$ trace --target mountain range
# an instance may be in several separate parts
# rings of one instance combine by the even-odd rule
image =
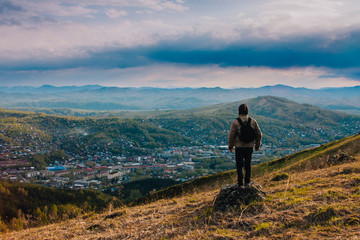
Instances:
[[[345,111],[349,113],[360,114],[360,86],[353,87],[335,88],[318,89],[296,88],[282,85],[270,86],[266,86],[258,88],[238,88],[234,89],[210,88],[178,88],[174,89],[160,88],[131,88],[105,87],[98,85],[57,87],[47,85],[39,87],[0,87],[0,107],[9,108],[17,108],[25,110],[29,108],[34,111],[46,111],[46,109],[79,109],[95,111],[143,110],[170,109],[187,109],[221,103],[232,102],[262,96],[276,96],[286,98],[301,103],[307,103],[318,106],[325,109]]]

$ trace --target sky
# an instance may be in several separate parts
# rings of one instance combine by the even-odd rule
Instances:
[[[360,86],[360,3],[356,0],[208,0],[45,0],[0,0],[0,86],[40,86],[46,84],[57,86],[84,85],[95,85],[126,87],[161,87],[165,88],[192,87],[216,87],[227,88],[256,87],[281,84],[296,87],[315,88]]]

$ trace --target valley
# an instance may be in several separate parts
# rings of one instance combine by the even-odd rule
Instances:
[[[11,110],[0,110],[0,175],[4,192],[9,193],[19,191],[26,194],[30,191],[20,185],[28,183],[31,190],[38,189],[30,186],[44,186],[43,192],[49,187],[63,191],[78,191],[89,190],[108,194],[127,204],[138,200],[150,193],[162,194],[162,189],[174,186],[187,186],[198,180],[223,174],[235,168],[234,157],[227,149],[227,133],[231,122],[237,116],[237,108],[240,102],[213,105],[194,109],[154,111],[123,112],[124,117],[105,117],[101,118],[47,115],[43,113],[24,112]],[[264,135],[262,149],[253,155],[254,175],[259,171],[267,172],[278,164],[272,165],[274,159],[282,165],[281,159],[299,159],[295,157],[299,151],[301,157],[314,150],[326,147],[330,141],[336,141],[358,133],[360,129],[360,116],[325,110],[306,104],[301,104],[279,97],[264,96],[242,101],[249,105],[251,115],[257,119]],[[5,229],[19,229],[37,226],[42,220],[30,220],[42,215],[51,220],[50,203],[46,203],[46,208],[39,206],[24,208],[19,205],[11,206],[13,218],[3,218],[7,224]],[[63,212],[65,217],[72,208],[78,213],[70,216],[74,217],[85,213],[75,209],[88,204],[83,200]],[[107,209],[113,202],[110,198],[103,202],[102,209]],[[18,208],[25,214],[23,218],[14,214]],[[20,227],[14,223],[22,223],[31,222]],[[60,208],[64,209],[64,203],[59,203]]]
[[[89,118],[52,116],[41,113],[35,113],[1,110],[0,129],[0,165],[2,169],[1,177],[6,180],[30,182],[63,188],[86,188],[91,186],[99,190],[104,185],[110,185],[148,178],[170,178],[179,182],[188,181],[201,176],[232,169],[234,166],[233,157],[227,150],[227,132],[231,122],[237,116],[237,107],[241,102],[234,102],[187,110],[147,111],[128,114],[126,118]],[[251,108],[250,115],[257,119],[264,134],[262,149],[254,154],[253,164],[261,163],[354,134],[360,131],[360,117],[324,110],[310,105],[300,104],[281,98],[266,96],[243,101]]]

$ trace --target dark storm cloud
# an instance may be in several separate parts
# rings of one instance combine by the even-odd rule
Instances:
[[[301,67],[311,66],[320,67],[326,67],[332,69],[347,69],[360,67],[360,32],[355,32],[349,34],[338,36],[336,40],[327,38],[314,36],[300,39],[286,39],[275,41],[234,42],[229,44],[225,44],[208,36],[204,36],[195,38],[188,37],[173,41],[161,42],[154,46],[148,47],[142,47],[127,49],[108,49],[101,52],[95,52],[89,51],[87,58],[67,59],[58,59],[43,61],[24,62],[24,64],[18,63],[11,66],[2,64],[1,70],[54,70],[68,68],[100,68],[104,69],[136,67],[160,63],[168,63],[194,65],[204,65],[215,64],[223,67],[238,66],[248,66],[278,68]],[[357,72],[349,72],[359,80],[360,76]]]
[[[360,32],[355,32],[342,37],[337,40],[332,40],[320,37],[311,37],[300,39],[285,39],[282,41],[274,41],[238,42],[216,48],[206,48],[194,49],[188,44],[180,42],[174,43],[162,44],[150,51],[149,58],[155,61],[194,64],[218,64],[222,66],[262,66],[278,68],[283,68],[299,66],[301,67],[310,66],[337,68],[344,68],[359,67],[360,51]],[[208,40],[207,45],[211,45]]]

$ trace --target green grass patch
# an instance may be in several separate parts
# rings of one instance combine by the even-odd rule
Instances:
[[[340,150],[345,148],[349,148],[350,152],[348,152],[350,155],[359,152],[360,150],[357,146],[360,141],[360,135],[354,135],[335,141],[322,145],[320,147],[304,150],[291,155],[265,163],[257,165],[253,168],[252,176],[261,176],[268,173],[278,170],[287,170],[302,171],[308,169],[315,169],[323,165],[325,163],[318,160],[324,157],[324,161],[328,155],[332,155],[336,153]]]
[[[310,197],[306,196],[306,194],[307,193],[303,192],[301,194],[294,192],[290,191],[286,191],[286,192],[277,193],[275,197],[273,199],[281,209],[285,209],[290,208],[296,205],[303,204],[309,201],[310,199]]]
[[[322,194],[322,198],[330,201],[334,201],[343,200],[348,198],[349,197],[338,190],[340,189],[329,189],[326,193]]]
[[[360,197],[360,187],[356,187],[354,191],[353,192],[353,197],[358,197],[356,198]]]
[[[308,186],[304,186],[304,187],[291,188],[289,191],[295,196],[305,196],[309,194],[309,193],[312,189],[312,188]]]
[[[257,231],[266,230],[271,229],[269,228],[273,225],[272,224],[271,222],[263,222],[265,223],[261,223],[257,225],[255,225],[255,230]]]
[[[350,183],[354,186],[359,186],[360,184],[360,177],[356,176],[354,177],[352,177],[352,183]]]

